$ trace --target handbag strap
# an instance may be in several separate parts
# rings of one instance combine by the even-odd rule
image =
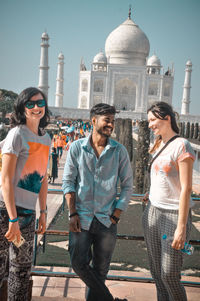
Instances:
[[[161,154],[161,153],[169,144],[170,143],[177,138],[181,136],[178,135],[173,136],[171,139],[170,138],[167,142],[157,154],[153,157],[148,166],[148,170],[150,174],[151,167],[156,158]]]

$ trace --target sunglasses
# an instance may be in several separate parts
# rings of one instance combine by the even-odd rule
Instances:
[[[39,107],[43,107],[47,104],[46,103],[45,99],[40,99],[36,101],[32,101],[30,100],[25,103],[25,107],[29,109],[33,109],[37,103],[38,108]]]

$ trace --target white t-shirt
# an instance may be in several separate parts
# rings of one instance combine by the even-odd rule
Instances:
[[[5,140],[2,150],[2,154],[8,153],[17,155],[17,160],[15,173],[13,181],[14,189],[15,204],[21,207],[29,209],[35,209],[36,201],[42,185],[42,181],[47,169],[49,157],[51,142],[50,136],[46,133],[42,136],[35,135],[32,131],[30,131],[26,125],[20,125],[10,130]],[[1,185],[0,188],[0,200],[4,201],[2,196]]]
[[[151,167],[151,184],[150,189],[149,198],[153,206],[164,209],[179,210],[179,200],[181,189],[180,181],[179,176],[179,171],[178,162],[182,161],[187,158],[191,158],[195,161],[195,155],[193,150],[189,142],[185,139],[180,137],[181,138],[177,138],[170,143],[154,161]],[[190,207],[192,207],[194,202],[190,198]]]

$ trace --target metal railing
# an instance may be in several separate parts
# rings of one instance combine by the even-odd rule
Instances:
[[[71,278],[79,278],[78,274],[68,272],[68,273],[61,272],[45,271],[40,270],[34,271],[34,269],[31,273],[32,276],[58,277]],[[107,278],[108,280],[121,281],[139,282],[148,283],[154,283],[154,280],[152,278],[142,277],[134,277],[115,275],[108,275]],[[46,235],[56,235],[67,236],[69,235],[69,231],[59,230],[46,230],[42,238],[43,242],[42,248],[44,253],[45,251],[46,239]],[[117,239],[126,240],[131,240],[144,241],[144,236],[140,236],[121,234],[117,234]],[[200,287],[200,282],[186,281],[180,281],[182,282],[184,286],[196,287]],[[33,264],[36,265],[37,247],[37,239],[38,235],[36,230],[35,237],[35,242],[34,255]],[[49,189],[48,192],[50,194],[61,194],[63,193],[61,189]],[[142,194],[132,194],[132,200],[140,200],[142,199],[144,195]],[[189,243],[193,245],[200,245],[200,240],[190,240]],[[63,195],[62,211],[63,210],[64,212],[65,203],[65,199]],[[191,198],[195,201],[200,201],[200,197],[193,197]],[[36,223],[36,229],[38,225],[38,219]]]

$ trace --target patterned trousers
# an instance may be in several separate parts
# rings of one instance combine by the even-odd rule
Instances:
[[[29,281],[32,263],[33,251],[33,246],[35,227],[35,211],[31,214],[23,214],[20,216],[18,212],[20,230],[26,242],[18,249],[14,244],[7,241],[5,235],[8,230],[8,224],[9,224],[7,211],[3,208],[0,208],[0,288],[2,284],[4,279],[8,278],[8,301],[28,301]]]
[[[143,216],[143,220],[144,234],[149,260],[150,269],[152,276],[155,281],[157,292],[157,301],[186,301],[187,299],[186,293],[184,287],[181,283],[181,270],[183,262],[183,254],[181,251],[173,249],[170,243],[162,239],[162,237],[165,233],[168,237],[173,237],[177,226],[178,218],[178,210],[170,210],[160,209],[155,207],[151,205],[150,200],[145,209]],[[186,234],[186,239],[187,241],[190,233],[192,220],[191,215],[191,211],[190,209],[188,218]]]

